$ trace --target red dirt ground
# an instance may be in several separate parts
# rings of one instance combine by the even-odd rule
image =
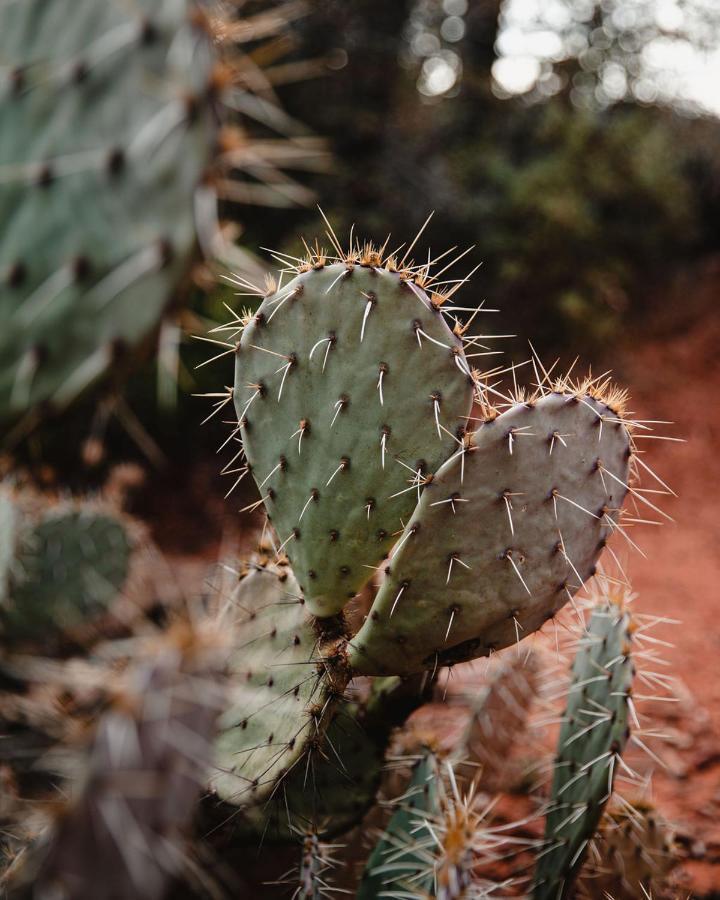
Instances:
[[[661,625],[655,634],[675,645],[664,654],[688,692],[666,717],[668,729],[674,732],[674,745],[662,752],[669,769],[656,772],[653,794],[658,807],[675,823],[689,858],[680,869],[684,887],[696,897],[720,890],[720,621],[720,534],[716,518],[720,504],[720,405],[716,395],[720,382],[719,323],[704,322],[689,335],[680,335],[626,354],[621,374],[633,392],[632,406],[639,418],[671,419],[675,426],[657,426],[658,433],[684,438],[687,442],[639,441],[647,446],[647,461],[678,494],[678,499],[664,498],[663,506],[676,521],[659,528],[644,527],[637,538],[648,558],[633,554],[629,574],[639,595],[638,605],[642,611],[680,620],[680,625]]]

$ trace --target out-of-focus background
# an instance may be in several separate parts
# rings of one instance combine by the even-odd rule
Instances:
[[[171,159],[165,190],[177,189],[180,214],[193,218],[196,235],[175,240],[185,247],[175,279],[141,285],[127,312],[121,351],[94,367],[95,348],[57,320],[47,326],[48,340],[27,336],[62,289],[53,281],[61,270],[27,221],[46,221],[42,204],[28,211],[13,190],[21,161],[7,135],[30,125],[11,118],[12,96],[26,76],[18,48],[29,27],[13,18],[18,0],[0,0],[7,27],[0,41],[3,86],[0,144],[0,245],[0,391],[4,476],[17,474],[46,490],[62,484],[82,492],[100,487],[116,463],[133,461],[146,473],[131,505],[173,568],[193,582],[228,543],[249,542],[259,519],[236,511],[257,497],[248,479],[228,499],[217,448],[229,433],[224,412],[200,427],[209,410],[196,395],[220,390],[232,380],[232,358],[199,368],[213,347],[193,339],[257,299],[237,295],[233,272],[256,283],[277,264],[266,248],[301,257],[302,237],[329,245],[317,203],[345,243],[352,231],[361,239],[408,241],[434,212],[414,251],[417,262],[452,247],[469,251],[448,277],[472,279],[456,295],[464,306],[499,310],[481,318],[489,333],[514,335],[494,345],[509,363],[527,360],[529,340],[547,365],[608,370],[631,391],[630,409],[642,420],[662,420],[642,448],[656,472],[678,495],[663,502],[675,522],[638,528],[638,551],[626,562],[643,610],[668,618],[657,632],[682,683],[681,710],[664,713],[668,742],[653,780],[653,796],[683,841],[682,890],[699,897],[720,896],[720,686],[717,676],[720,563],[717,461],[720,415],[717,399],[720,283],[720,7],[715,0],[329,0],[228,4],[206,28],[223,64],[213,70],[213,93],[188,94],[186,121],[198,129],[211,104],[212,147],[189,173]],[[100,46],[86,0],[73,22],[43,21],[37,38],[67,29],[70,63],[96,66]],[[44,170],[30,138],[25,193],[50,198],[58,183],[74,178],[76,149],[60,146],[54,166]],[[46,213],[67,236],[86,213],[84,199],[68,190]],[[79,353],[80,359],[60,385],[33,394],[44,365]],[[104,288],[111,302],[136,277],[110,260]],[[114,124],[120,169],[143,128]],[[134,329],[130,321],[156,291],[163,313]],[[91,330],[94,315],[67,302],[67,315]],[[71,240],[67,252],[81,276],[85,257]],[[15,310],[32,304],[19,332]],[[67,83],[82,85],[85,75],[77,67]],[[111,204],[100,216],[106,226],[115,214]],[[77,110],[52,107],[70,121]]]

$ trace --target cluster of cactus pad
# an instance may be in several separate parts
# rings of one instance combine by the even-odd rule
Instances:
[[[0,671],[22,681],[40,677],[11,651],[54,630],[88,651],[81,678],[96,686],[111,659],[123,672],[124,691],[105,698],[85,755],[84,776],[51,824],[28,836],[28,851],[9,868],[20,893],[31,879],[74,897],[105,897],[162,896],[180,872],[188,834],[202,835],[203,854],[227,854],[257,842],[302,844],[299,869],[273,883],[293,883],[296,897],[331,897],[337,838],[360,823],[377,798],[395,728],[431,696],[440,668],[498,652],[543,628],[594,574],[604,547],[615,531],[623,532],[621,508],[634,473],[633,424],[625,414],[625,396],[607,381],[552,379],[536,358],[533,390],[501,391],[502,368],[481,374],[471,362],[490,335],[468,335],[450,290],[425,266],[365,244],[343,252],[332,233],[336,256],[317,250],[270,281],[257,310],[218,328],[216,339],[235,355],[235,386],[216,398],[218,410],[234,405],[236,420],[228,443],[237,449],[226,468],[236,483],[251,472],[267,516],[261,550],[234,572],[232,586],[175,617],[169,631],[147,626],[132,644],[102,645],[80,630],[108,612],[126,588],[133,548],[132,530],[123,519],[70,502],[50,511],[25,509],[14,491],[0,494],[0,611],[4,648]],[[545,837],[532,839],[493,825],[476,792],[501,790],[512,745],[535,694],[540,663],[533,652],[507,658],[475,705],[464,735],[446,760],[421,747],[357,886],[359,900],[388,897],[454,899],[491,896],[522,883],[535,900],[570,898],[613,789],[613,778],[630,730],[633,625],[622,586],[601,578],[595,604],[578,642],[549,794],[543,806]],[[521,853],[532,857],[530,881],[492,870]],[[145,852],[119,847],[119,811],[138,833]],[[91,820],[110,809],[111,816],[88,845]],[[118,870],[117,895],[102,883],[105,870]],[[91,862],[78,863],[82,844],[93,847]],[[492,727],[505,708],[505,723]]]

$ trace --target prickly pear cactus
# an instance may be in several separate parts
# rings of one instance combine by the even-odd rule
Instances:
[[[93,0],[25,0],[0,4],[0,218],[4,223],[0,247],[0,421],[13,419],[44,404],[61,409],[101,374],[118,365],[126,348],[136,347],[155,327],[191,257],[195,241],[192,198],[211,151],[214,130],[212,106],[199,100],[210,85],[210,47],[206,35],[192,24],[194,5],[188,0],[139,0],[131,5]]]
[[[44,511],[38,515],[24,515],[6,492],[1,502],[16,519],[14,547],[7,566],[3,589],[0,593],[0,633],[5,641],[47,641],[79,633],[102,617],[121,596],[129,580],[136,539],[129,525],[115,511],[98,504],[70,501]]]
[[[467,336],[446,301],[459,285],[444,293],[428,265],[416,266],[357,242],[345,253],[332,230],[328,231],[338,256],[312,250],[308,260],[287,265],[297,273],[287,284],[271,282],[256,315],[238,318],[221,329],[229,333],[226,352],[235,354],[235,387],[218,401],[219,408],[234,398],[241,445],[230,465],[245,453],[248,464],[231,470],[254,474],[267,514],[277,536],[278,551],[288,555],[310,612],[321,618],[338,614],[380,566],[385,576],[365,622],[347,646],[347,661],[354,674],[407,675],[486,655],[536,631],[564,605],[590,577],[610,535],[619,528],[618,517],[627,491],[633,453],[624,395],[605,380],[551,379],[545,371],[531,394],[503,394],[490,384],[494,370],[484,376],[471,369],[464,350],[488,335]],[[479,417],[469,416],[474,388]],[[466,433],[469,419],[480,422],[473,433]]]
[[[595,571],[595,565],[612,531],[626,492],[631,451],[628,429],[619,414],[581,387],[577,390],[553,390],[527,402],[515,404],[501,415],[490,415],[437,472],[423,493],[395,549],[368,619],[351,643],[350,662],[361,673],[407,673],[485,655],[530,635],[569,600]]]
[[[322,637],[316,630],[292,571],[286,566],[252,568],[240,582],[227,608],[228,626],[238,635],[230,666],[233,677],[229,706],[220,718],[216,754],[217,771],[211,784],[220,799],[238,806],[257,805],[270,796],[296,767],[308,765],[333,717],[335,704],[345,687],[347,675],[337,668],[335,655],[338,638]]]
[[[409,516],[417,500],[417,489],[408,486],[408,476],[432,474],[448,456],[470,410],[473,386],[460,342],[422,288],[374,251],[363,258],[332,261],[321,257],[289,282],[269,293],[244,331],[237,349],[234,400],[247,459],[283,548],[291,561],[311,612],[318,616],[334,616],[359,590],[396,539],[402,521]]]
[[[585,634],[580,641],[573,667],[567,705],[560,734],[545,833],[545,843],[539,854],[532,897],[536,900],[558,900],[570,896],[589,843],[593,837],[611,793],[617,760],[629,737],[629,706],[634,669],[631,656],[632,624],[629,612],[619,603],[615,602],[611,592],[605,601],[594,609]]]

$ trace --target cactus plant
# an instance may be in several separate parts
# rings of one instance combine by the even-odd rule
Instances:
[[[0,494],[3,521],[2,554],[5,561],[0,572],[0,633],[5,642],[44,642],[48,645],[63,639],[77,639],[100,621],[128,592],[132,579],[134,552],[138,543],[137,529],[113,507],[100,501],[67,500],[48,507],[27,491],[12,492],[5,488]]]
[[[452,313],[457,310],[430,273],[430,265],[414,266],[404,258],[356,242],[346,254],[330,229],[337,256],[331,257],[317,247],[306,261],[288,266],[294,278],[269,284],[257,313],[225,325],[236,360],[235,385],[220,403],[234,399],[238,423],[231,436],[240,439],[247,461],[240,474],[252,472],[268,516],[276,534],[280,570],[252,573],[240,583],[235,603],[245,616],[242,666],[251,688],[241,689],[219,744],[218,794],[244,807],[287,787],[287,776],[323,738],[345,685],[356,675],[411,675],[487,654],[537,630],[565,604],[591,575],[617,520],[628,483],[632,447],[623,394],[605,381],[540,378],[535,393],[504,396],[472,369],[464,348],[488,336],[467,337]],[[342,612],[379,566],[384,575],[366,621],[352,636]],[[473,398],[479,405],[479,426],[467,433]],[[504,400],[496,407],[489,401],[493,391]]]
[[[604,808],[611,794],[617,759],[629,738],[629,710],[634,670],[631,654],[633,625],[630,614],[622,603],[622,592],[608,587],[606,599],[594,609],[585,634],[580,640],[573,668],[566,709],[560,733],[543,847],[539,854],[533,890],[533,900],[556,900],[570,896],[589,843],[595,833]]]
[[[646,896],[662,889],[665,880],[677,862],[675,851],[673,829],[653,805],[643,801],[632,803],[625,801],[606,812],[580,875],[578,891],[583,897],[600,900],[610,895],[616,900],[631,900],[641,892]]]
[[[144,0],[133,9],[87,0],[72,4],[31,2],[3,4],[0,19],[0,50],[5,70],[0,109],[0,211],[6,226],[0,248],[0,270],[4,283],[0,308],[6,325],[0,349],[0,419],[9,420],[42,403],[61,409],[93,380],[118,363],[125,348],[135,347],[154,329],[181,275],[187,270],[195,242],[191,198],[211,153],[214,130],[212,110],[198,99],[211,87],[212,63],[208,38],[191,20],[192,5],[184,0]]]
[[[511,757],[513,746],[523,738],[529,710],[537,694],[539,666],[535,653],[513,655],[498,666],[482,693],[475,701],[463,736],[454,754],[456,774],[468,782],[473,782],[483,790],[498,791],[506,787],[517,770]]]
[[[223,636],[179,625],[150,647],[151,659],[135,663],[116,687],[116,700],[100,719],[88,749],[88,758],[81,780],[73,786],[71,799],[55,801],[52,819],[6,875],[13,896],[57,896],[93,900],[140,897],[161,899],[165,894],[168,881],[182,871],[185,845],[191,819],[210,764],[215,721],[223,704]]]
[[[272,284],[255,316],[229,325],[238,333],[234,398],[242,447],[283,550],[291,561],[309,612],[323,619],[340,613],[392,547],[392,558],[367,620],[347,648],[351,670],[365,674],[409,674],[492,652],[539,628],[590,576],[616,521],[627,487],[631,446],[621,393],[591,380],[575,386],[566,380],[540,385],[534,395],[509,399],[502,413],[488,402],[490,387],[472,370],[463,350],[461,325],[451,331],[442,317],[446,296],[434,289],[428,267],[413,267],[366,246],[343,253],[334,261],[319,250],[282,289]],[[482,406],[477,431],[466,435],[474,384]]]
[[[102,0],[32,0],[0,4],[0,217],[5,225],[0,243],[0,316],[4,323],[0,347],[0,422],[26,417],[20,433],[42,419],[48,409],[62,409],[100,376],[126,369],[128,352],[148,342],[170,305],[188,291],[182,283],[201,247],[210,258],[223,257],[226,244],[217,225],[216,193],[231,194],[234,201],[245,199],[236,176],[247,164],[248,138],[235,127],[241,110],[265,111],[270,118],[273,102],[248,103],[250,87],[238,84],[243,64],[239,44],[282,32],[287,19],[271,8],[252,20],[236,22],[236,11],[191,0],[139,0],[131,4],[106,3]],[[279,164],[303,154],[302,143],[283,150],[282,141],[266,141],[257,148],[271,157],[260,166],[253,155],[252,171],[271,180]],[[246,185],[250,202],[262,202],[263,184]],[[292,179],[285,178],[286,204],[298,193]],[[236,248],[231,255],[242,262],[247,255]]]
[[[677,861],[674,851],[674,837],[672,828],[652,804],[642,801],[631,804],[626,802],[606,811],[581,873],[578,887],[580,895],[591,900],[603,900],[610,895],[616,900],[632,900],[639,895],[651,896],[663,887],[663,883]]]

